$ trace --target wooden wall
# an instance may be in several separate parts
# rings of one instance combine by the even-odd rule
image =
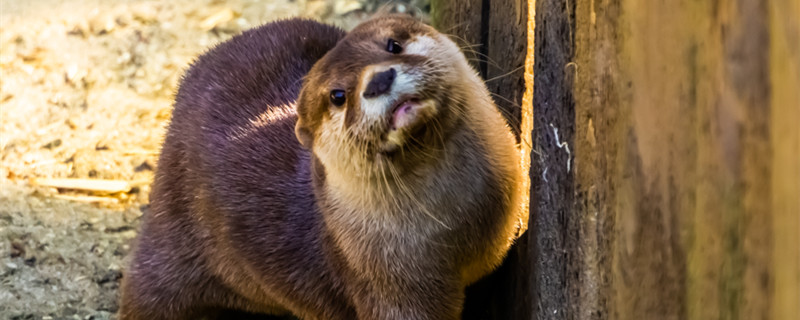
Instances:
[[[473,58],[514,126],[526,117],[519,106],[532,101],[533,117],[532,137],[531,194],[529,230],[509,255],[508,261],[496,274],[469,290],[465,318],[480,319],[797,319],[800,315],[800,0],[685,0],[663,1],[615,0],[456,1],[433,0],[433,23],[479,49]],[[534,93],[524,100],[520,80]],[[527,55],[528,73],[520,71]],[[528,19],[516,19],[523,10]],[[525,51],[528,40],[536,43]]]

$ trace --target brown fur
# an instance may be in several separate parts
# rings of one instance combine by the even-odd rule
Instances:
[[[187,73],[180,87],[153,189],[151,209],[145,217],[132,262],[124,276],[120,319],[184,319],[231,309],[270,314],[293,314],[304,319],[458,319],[461,311],[465,287],[494,269],[501,262],[517,229],[520,173],[512,134],[492,102],[484,86],[453,43],[435,30],[406,16],[390,15],[367,21],[345,36],[339,29],[303,20],[279,21],[242,34],[203,55]],[[402,79],[413,79],[415,99],[422,100],[410,126],[391,129],[392,113],[380,99],[367,100],[360,95],[372,75],[392,66],[403,69]],[[347,103],[337,107],[330,103],[329,94],[332,89],[346,89]],[[396,55],[384,50],[389,37],[403,43],[405,51]],[[394,86],[404,86],[399,78]]]

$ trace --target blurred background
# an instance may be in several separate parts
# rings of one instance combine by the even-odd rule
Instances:
[[[317,19],[349,29],[380,8],[411,13],[424,18],[428,9],[427,1],[418,0],[385,2],[372,0],[301,0],[161,1],[37,0],[29,1],[1,0],[0,6],[0,147],[0,319],[100,319],[113,318],[122,266],[146,204],[160,146],[170,114],[173,95],[181,75],[195,57],[211,46],[249,28],[278,19],[297,16]],[[104,179],[104,183],[79,179]]]

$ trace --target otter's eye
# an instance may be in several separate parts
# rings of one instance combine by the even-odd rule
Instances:
[[[345,103],[346,99],[345,91],[343,90],[335,89],[337,90],[332,90],[330,93],[330,99],[332,103],[336,106],[341,106]]]
[[[402,52],[402,47],[398,41],[391,39],[389,39],[387,44],[386,51],[390,52],[394,54],[398,54]]]

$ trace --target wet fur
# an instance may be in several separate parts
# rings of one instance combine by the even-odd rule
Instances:
[[[519,175],[512,136],[483,85],[462,56],[453,57],[452,74],[427,71],[437,84],[429,88],[436,100],[438,109],[421,128],[402,133],[407,142],[397,153],[376,156],[381,144],[381,125],[368,122],[354,105],[331,113],[327,97],[329,81],[357,82],[368,65],[381,62],[368,40],[390,36],[410,38],[422,34],[439,35],[433,29],[403,16],[384,16],[366,23],[346,36],[340,29],[300,19],[272,23],[246,32],[204,54],[190,68],[180,86],[154,184],[150,209],[144,219],[133,258],[123,280],[120,319],[186,319],[232,309],[271,314],[293,314],[304,319],[459,319],[465,287],[499,265],[516,230]],[[421,57],[399,58],[412,64]],[[349,104],[359,100],[349,95]]]

